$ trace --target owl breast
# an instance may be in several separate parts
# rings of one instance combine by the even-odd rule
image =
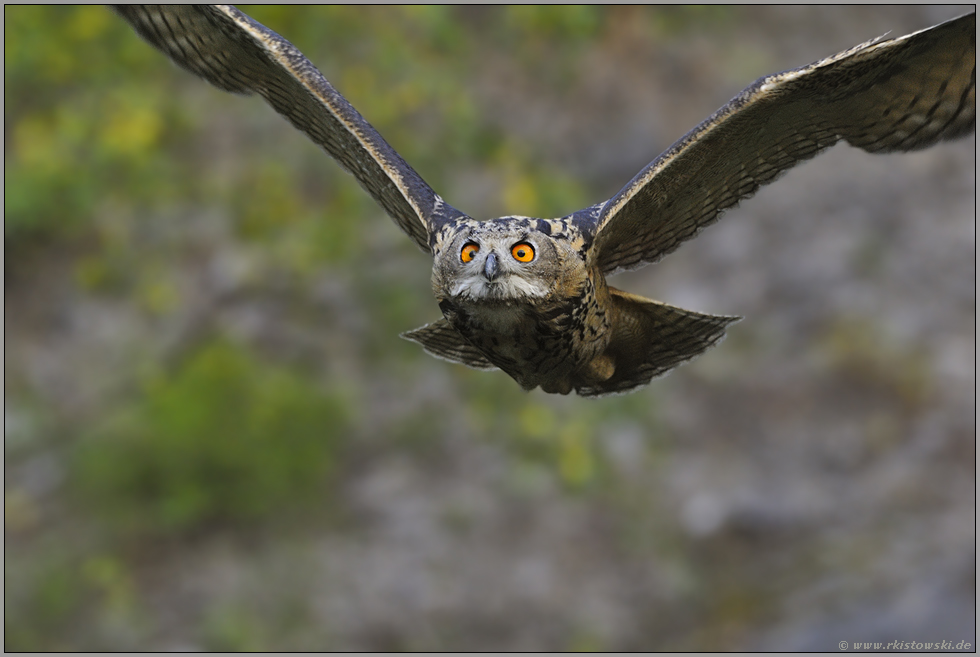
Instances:
[[[444,315],[457,331],[480,351],[489,361],[515,379],[526,391],[541,386],[544,391],[565,394],[585,382],[609,376],[613,371],[604,372],[601,358],[610,340],[609,317],[602,299],[608,295],[603,279],[598,276],[599,290],[592,276],[588,276],[581,287],[568,295],[558,294],[546,299],[528,301],[476,300],[460,297],[441,300],[440,305]]]

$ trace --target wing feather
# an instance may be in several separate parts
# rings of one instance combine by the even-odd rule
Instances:
[[[975,130],[975,14],[971,14],[897,39],[876,39],[801,68],[761,78],[665,151],[605,204],[596,222],[591,260],[606,274],[657,261],[717,219],[720,214],[797,164],[842,140],[870,152],[910,151],[966,134]]]
[[[279,113],[323,148],[346,168],[423,251],[431,252],[430,237],[447,221],[464,215],[444,202],[327,80],[299,50],[280,36],[231,6],[172,5],[168,6],[121,5],[114,8],[141,36],[166,54],[178,65],[224,90],[245,94],[258,93]]]
[[[402,333],[401,337],[421,344],[426,352],[436,357],[482,370],[498,370],[475,346],[469,343],[446,319],[442,318],[434,322],[414,330]]]

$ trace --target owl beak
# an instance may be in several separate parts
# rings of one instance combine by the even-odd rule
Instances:
[[[496,255],[494,253],[490,253],[486,259],[484,267],[484,274],[488,281],[493,281],[497,275],[498,271],[498,263]]]

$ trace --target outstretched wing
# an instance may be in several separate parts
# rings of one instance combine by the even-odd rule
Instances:
[[[972,132],[975,128],[975,14],[971,14],[897,39],[877,39],[801,68],[761,78],[664,152],[603,206],[596,223],[591,259],[603,272],[610,273],[656,261],[718,219],[719,215],[798,163],[812,157],[842,139],[869,152],[910,151]]]
[[[348,170],[410,237],[426,252],[431,252],[430,238],[445,221],[464,215],[444,202],[298,50],[285,39],[231,6],[173,5],[169,6],[121,5],[114,8],[145,39],[168,55],[175,63],[224,90],[245,94],[258,93],[276,110],[323,148]]]

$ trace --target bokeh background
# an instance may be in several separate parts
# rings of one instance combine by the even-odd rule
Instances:
[[[612,279],[617,287],[696,310],[745,316],[718,348],[635,394],[596,401],[524,392],[509,378],[435,360],[397,335],[440,316],[429,289],[430,263],[342,169],[257,99],[226,95],[174,67],[105,8],[5,6],[4,407],[5,648],[9,650],[399,650],[836,650],[839,641],[970,641],[975,647],[975,137],[909,155],[874,156],[841,146],[794,170],[658,265]],[[244,10],[293,41],[447,201],[478,218],[511,213],[556,217],[610,196],[656,155],[757,77],[812,61],[886,32],[902,35],[968,11],[945,7],[642,8],[429,7],[253,7]]]

